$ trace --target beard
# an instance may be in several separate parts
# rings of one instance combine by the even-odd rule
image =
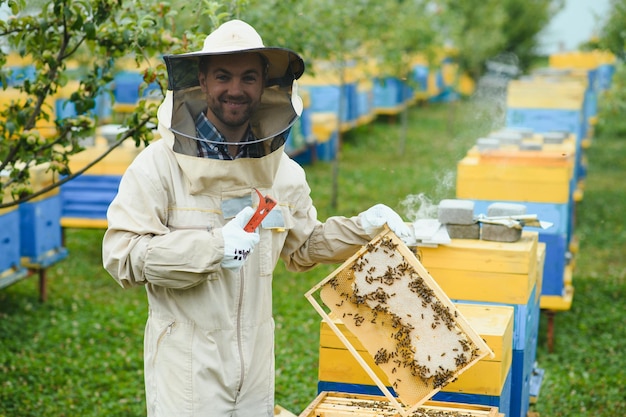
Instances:
[[[247,98],[224,97],[217,100],[213,100],[208,104],[209,109],[222,124],[231,128],[238,128],[248,123],[254,111],[258,107],[258,103],[252,101]]]

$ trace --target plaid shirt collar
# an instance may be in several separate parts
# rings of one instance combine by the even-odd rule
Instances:
[[[212,142],[208,142],[201,140],[197,141],[198,152],[196,156],[207,158],[225,160],[229,160],[246,157],[259,157],[263,156],[263,148],[261,143],[257,143],[239,146],[238,153],[234,158],[228,153],[225,139],[211,122],[209,121],[204,112],[201,112],[196,119],[196,131],[198,138],[207,140]],[[256,139],[249,126],[242,142],[254,141]],[[219,144],[214,142],[221,142]]]

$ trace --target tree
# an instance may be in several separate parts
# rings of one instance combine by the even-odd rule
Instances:
[[[198,30],[199,24],[216,26],[241,5],[243,1],[233,1],[227,6],[208,0],[198,1],[203,19],[193,19],[191,24],[180,25],[185,30],[174,31],[176,21],[184,11],[171,6],[169,2],[129,0],[41,0],[36,2],[21,0],[0,0],[0,7],[8,9],[8,16],[0,21],[0,66],[0,81],[5,99],[0,106],[0,208],[21,203],[62,184],[82,173],[127,139],[132,138],[137,145],[149,142],[153,138],[152,130],[156,122],[157,103],[141,98],[134,111],[123,121],[126,129],[104,154],[77,172],[71,172],[68,163],[71,156],[83,150],[80,139],[93,133],[100,121],[96,110],[96,104],[103,95],[111,95],[110,85],[121,59],[132,57],[137,68],[141,68],[144,82],[142,88],[155,81],[163,93],[167,83],[165,66],[157,59],[162,52],[177,53],[197,48],[203,39],[203,31]],[[57,119],[53,101],[60,90],[71,84],[75,85],[66,105],[74,106],[76,114]],[[29,183],[30,171],[36,166],[42,166],[53,173],[54,184],[35,192]],[[19,69],[7,66],[7,59],[18,56],[32,71],[26,78],[18,75]],[[12,198],[7,202],[1,200],[8,192]]]
[[[457,59],[461,69],[468,72],[476,81],[484,71],[484,63],[489,59],[505,53],[514,53],[522,70],[528,68],[535,57],[539,33],[552,17],[562,6],[563,0],[531,0],[527,1],[515,0],[468,0],[461,2],[450,0],[437,0],[444,21],[444,29],[449,41],[458,49]]]
[[[309,64],[322,62],[332,69],[337,80],[340,94],[339,103],[343,102],[348,67],[374,62],[376,67],[385,71],[385,75],[407,77],[411,55],[423,46],[431,44],[434,32],[425,12],[428,2],[424,0],[399,0],[384,2],[377,0],[359,0],[343,3],[332,0],[302,0],[298,1],[266,0],[252,0],[242,15],[262,34],[266,44],[286,46],[300,52]],[[339,136],[333,164],[333,178],[331,206],[336,209],[338,202],[338,188],[342,122],[344,109],[340,106],[337,131]],[[307,71],[316,70],[312,64]]]
[[[531,67],[538,54],[538,36],[541,32],[549,23],[551,19],[563,6],[565,0],[529,0],[521,2],[518,0],[507,0],[503,2],[507,17],[507,23],[504,28],[505,38],[504,52],[514,54],[518,59],[521,72],[525,72]]]
[[[608,19],[600,31],[600,36],[595,46],[609,51],[619,59],[615,64],[615,71],[612,75],[611,88],[603,93],[599,102],[599,120],[597,128],[599,132],[618,137],[626,136],[626,123],[623,116],[626,111],[626,66],[623,65],[626,58],[626,28],[624,24],[626,20],[626,0],[612,0]]]
[[[599,46],[604,49],[608,50],[622,60],[626,60],[626,28],[625,24],[626,20],[626,0],[612,0],[610,7],[609,17],[601,31],[600,36]]]

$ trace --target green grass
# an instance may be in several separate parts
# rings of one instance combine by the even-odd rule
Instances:
[[[147,311],[144,289],[122,290],[101,267],[101,230],[68,230],[66,244],[71,256],[49,269],[49,302],[39,303],[35,276],[0,291],[0,417],[57,416],[145,416],[142,362],[143,332]],[[574,279],[576,292],[572,309],[556,315],[555,352],[546,352],[546,319],[542,316],[537,360],[546,375],[535,409],[543,417],[572,416],[626,416],[626,357],[623,353],[626,329],[623,325],[626,265],[623,259],[626,240],[622,216],[626,208],[623,182],[626,138],[597,137],[588,151],[589,167],[584,199],[578,206],[576,233],[581,242]],[[380,201],[406,215],[420,194],[433,202],[454,197],[455,165],[478,136],[493,128],[488,112],[466,103],[411,108],[408,119],[406,143],[400,152],[401,123],[384,118],[346,134],[340,155],[338,205],[331,208],[333,164],[323,161],[305,167],[321,220],[335,214],[354,215]],[[303,294],[334,270],[336,265],[323,265],[307,273],[289,273],[280,263],[275,274],[274,295],[276,327],[277,403],[297,414],[317,395],[317,367],[320,318]]]

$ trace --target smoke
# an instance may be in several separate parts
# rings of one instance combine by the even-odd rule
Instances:
[[[424,193],[413,195],[408,195],[400,204],[404,211],[406,217],[412,222],[414,222],[419,219],[436,218],[438,217],[437,210],[438,206],[431,201]]]
[[[419,219],[434,219],[438,218],[438,205],[440,200],[446,198],[455,198],[450,196],[450,192],[454,190],[454,187],[456,175],[456,171],[447,171],[436,175],[437,181],[437,185],[434,193],[434,197],[428,197],[425,193],[413,194],[406,196],[400,203],[406,218],[410,221],[414,222]]]
[[[450,191],[454,189],[456,176],[456,171],[448,171],[438,175],[438,179],[437,183],[436,194],[438,196],[446,196]]]
[[[508,82],[513,79],[517,78],[521,73],[517,56],[511,53],[501,53],[486,62],[486,71],[482,77],[478,80],[475,91],[471,98],[473,110],[468,114],[471,114],[475,123],[487,132],[497,130],[506,125],[507,109],[506,103]]]

